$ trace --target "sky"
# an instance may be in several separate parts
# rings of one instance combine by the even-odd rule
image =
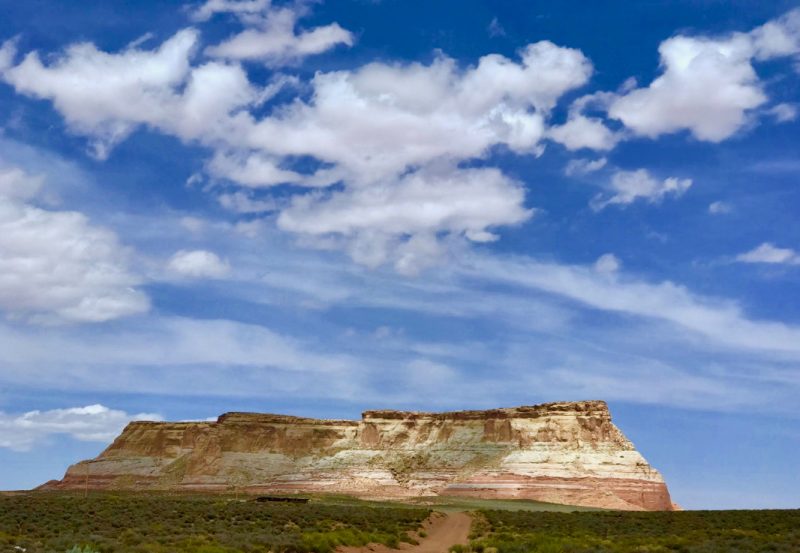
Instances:
[[[666,479],[675,501],[687,508],[798,508],[800,436],[800,119],[800,10],[795,3],[695,0],[590,3],[574,1],[271,0],[19,2],[0,0],[0,422],[0,489],[26,489],[62,475],[68,464],[97,455],[130,419],[196,420],[235,410],[282,413],[328,418],[358,418],[364,409],[457,410],[589,399],[608,400],[615,422]]]

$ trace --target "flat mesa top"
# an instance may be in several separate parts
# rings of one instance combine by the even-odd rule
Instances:
[[[443,420],[467,420],[488,419],[531,418],[562,413],[610,416],[606,402],[601,400],[589,400],[570,402],[552,402],[535,405],[483,410],[468,410],[444,412],[429,412],[386,410],[370,410],[363,412],[361,421],[346,419],[319,419],[280,414],[245,412],[230,412],[220,415],[216,422],[166,422],[138,421],[131,424],[139,425],[157,425],[161,424],[180,425],[198,425],[267,423],[334,425],[347,426],[360,424],[364,422],[382,420],[418,420],[422,419]]]

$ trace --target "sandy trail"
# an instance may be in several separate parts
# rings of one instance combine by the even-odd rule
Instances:
[[[427,534],[426,538],[418,538],[419,545],[401,544],[400,550],[406,553],[447,553],[451,546],[457,544],[467,545],[472,518],[466,513],[461,512],[444,515],[435,515],[426,521],[423,526]],[[363,547],[342,547],[336,549],[338,553],[395,553],[399,550],[389,548],[383,545],[371,545]]]

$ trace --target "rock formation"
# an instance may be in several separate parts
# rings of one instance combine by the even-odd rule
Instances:
[[[478,411],[438,413],[366,411],[361,421],[312,419],[280,415],[226,412],[215,422],[131,422],[112,444],[95,459],[70,466],[63,480],[46,483],[44,489],[173,489],[202,491],[293,492],[343,493],[369,498],[398,498],[437,495],[527,499],[582,506],[636,510],[672,510],[670,496],[661,475],[651,467],[613,423],[605,401],[586,401]]]

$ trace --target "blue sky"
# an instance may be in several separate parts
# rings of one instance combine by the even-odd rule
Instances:
[[[25,488],[61,476],[68,463],[97,454],[130,418],[203,419],[234,409],[356,419],[367,408],[439,410],[509,406],[559,400],[606,399],[619,426],[664,474],[676,501],[689,508],[798,507],[800,296],[800,158],[800,12],[792,2],[574,2],[342,0],[322,2],[247,0],[64,3],[0,1],[0,457],[0,489]]]

